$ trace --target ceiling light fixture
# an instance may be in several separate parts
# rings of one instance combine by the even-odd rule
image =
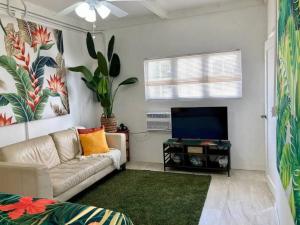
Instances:
[[[96,13],[93,7],[90,7],[90,8],[86,17],[85,18],[86,21],[88,22],[92,22],[92,23],[96,21]]]
[[[58,14],[62,15],[66,15],[74,11],[74,9],[76,13],[79,17],[84,19],[89,22],[95,22],[97,18],[97,14],[99,15],[102,20],[106,19],[111,15],[115,16],[119,18],[123,18],[129,14],[110,2],[116,2],[125,1],[123,0],[78,0],[76,1],[81,1],[73,4],[63,10]],[[143,0],[124,0],[127,1],[145,1]]]
[[[76,7],[75,11],[78,16],[82,18],[83,18],[87,17],[89,12],[90,6],[87,2],[82,2],[81,4]]]
[[[111,11],[109,8],[102,4],[98,5],[95,6],[97,7],[95,7],[98,13],[101,17],[103,19],[107,18],[109,15]]]
[[[96,21],[96,10],[102,19],[105,19],[110,15],[111,11],[109,8],[100,2],[99,2],[92,0],[88,0],[90,1],[83,2],[78,5],[75,10],[76,14],[80,17],[85,19],[88,22],[92,22],[92,23]]]

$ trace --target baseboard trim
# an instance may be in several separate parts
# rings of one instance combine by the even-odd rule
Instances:
[[[274,202],[274,207],[276,212],[276,216],[278,225],[282,225],[280,223],[278,209],[276,202],[276,188],[274,183],[271,178],[268,174],[266,174],[267,182],[268,186],[270,189],[274,199],[275,203]]]
[[[268,174],[266,174],[267,182],[268,185],[275,199],[275,195],[276,191],[275,185],[271,178]]]

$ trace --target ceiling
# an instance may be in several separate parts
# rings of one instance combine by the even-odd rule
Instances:
[[[175,11],[192,9],[199,8],[206,5],[216,3],[221,3],[233,1],[237,0],[150,0],[150,2],[154,2],[164,10],[168,12],[172,12]],[[129,1],[128,2],[124,1],[125,2],[114,2],[112,3],[129,13],[128,17],[136,17],[153,15],[153,13],[139,2]],[[41,0],[27,0],[27,1],[56,12],[60,12],[65,8],[77,2],[80,2],[80,0]],[[112,19],[115,17],[111,16],[107,19]],[[75,16],[75,14],[70,14],[70,16]],[[240,0],[238,1],[244,1]]]
[[[231,0],[159,0],[159,4],[166,10],[169,11],[186,10],[200,7],[206,5],[215,3],[219,3],[233,1]]]
[[[210,7],[214,7],[217,8],[221,5],[229,5],[226,3],[239,3],[237,4],[248,2],[261,2],[264,0],[140,0],[136,1],[130,0],[129,1],[123,0],[119,0],[112,3],[125,11],[130,15],[124,18],[118,18],[112,15],[110,15],[107,19],[103,20],[98,16],[96,21],[97,28],[103,30],[114,27],[125,26],[129,24],[133,25],[140,23],[145,23],[146,21],[173,18],[177,15],[181,14],[186,15],[190,12],[195,12],[195,10],[199,10]],[[61,11],[75,3],[82,1],[80,0],[26,0],[26,2],[32,3],[35,5],[57,13]],[[80,23],[84,23],[84,20],[81,19],[73,12],[66,16],[66,18],[71,19],[75,22],[74,19]]]

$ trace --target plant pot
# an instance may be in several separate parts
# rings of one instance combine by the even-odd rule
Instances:
[[[117,122],[115,116],[113,115],[110,117],[108,117],[104,115],[102,115],[101,118],[101,126],[104,126],[105,128],[105,132],[112,133],[118,132],[117,131]]]

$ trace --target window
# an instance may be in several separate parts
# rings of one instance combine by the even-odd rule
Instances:
[[[237,51],[209,54],[204,54],[171,58],[148,60],[144,61],[145,83],[146,100],[158,99],[191,99],[214,98],[238,98],[242,97],[242,80],[241,57],[241,51]]]

